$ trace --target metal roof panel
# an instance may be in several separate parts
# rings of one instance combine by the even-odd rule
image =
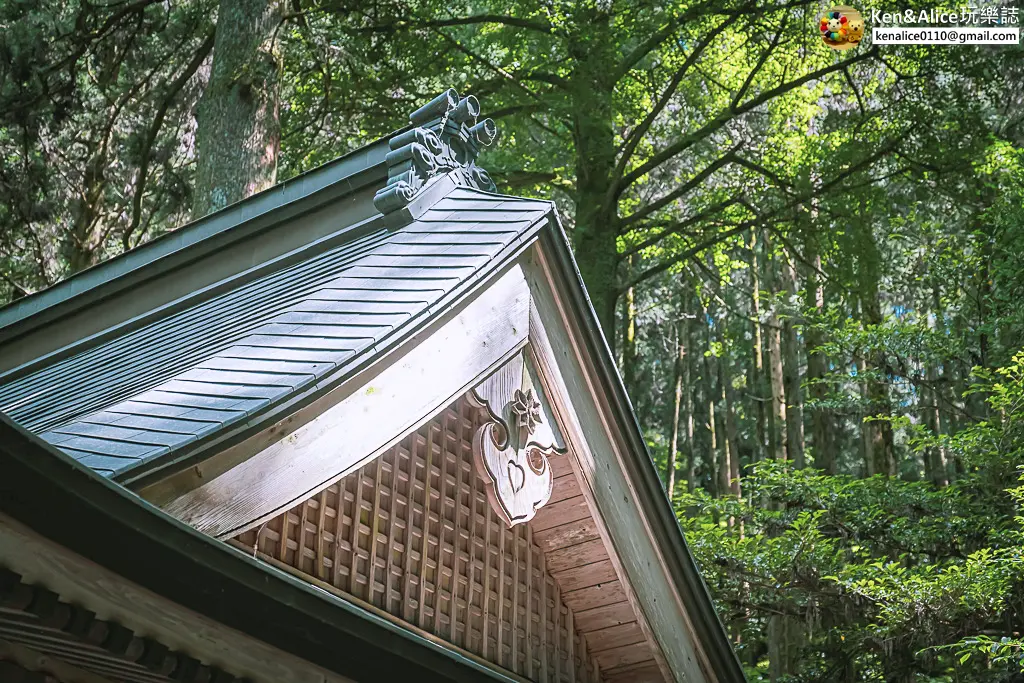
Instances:
[[[356,359],[377,352],[379,343],[434,314],[429,307],[469,281],[550,211],[550,204],[456,188],[437,209],[428,209],[421,218],[393,230],[377,229],[271,271],[238,278],[238,285],[212,288],[213,294],[170,308],[170,312],[0,384],[0,410],[97,471],[114,474],[240,422],[337,372]]]

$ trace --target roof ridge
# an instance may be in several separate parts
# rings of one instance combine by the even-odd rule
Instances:
[[[167,232],[131,249],[69,276],[51,286],[0,307],[0,344],[21,332],[13,328],[22,328],[34,318],[43,316],[57,307],[66,308],[71,302],[101,290],[111,288],[116,282],[157,262],[174,258],[202,243],[225,237],[287,208],[305,213],[320,205],[350,194],[383,176],[389,135],[275,185],[263,191]]]

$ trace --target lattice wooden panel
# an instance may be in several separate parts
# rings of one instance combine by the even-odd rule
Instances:
[[[242,544],[305,575],[370,604],[478,656],[538,683],[578,681],[600,683],[599,669],[574,625],[574,613],[563,603],[560,588],[546,567],[544,554],[533,539],[530,524],[507,528],[489,507],[482,482],[473,468],[471,445],[474,432],[482,422],[482,414],[461,398],[381,457],[284,514],[237,538]]]

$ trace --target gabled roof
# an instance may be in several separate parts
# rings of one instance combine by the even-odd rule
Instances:
[[[391,230],[378,218],[355,229],[344,225],[344,242],[322,239],[322,251],[271,271],[266,264],[236,277],[237,285],[181,310],[124,331],[77,353],[0,385],[0,410],[80,462],[107,476],[125,475],[154,460],[193,445],[236,423],[255,419],[273,406],[324,381],[337,382],[414,330],[476,280],[485,276],[547,218],[549,203],[494,195],[458,187],[410,223]],[[286,265],[293,255],[280,258]]]
[[[474,163],[478,144],[491,135],[450,91],[413,115],[420,127],[381,143],[281,191],[270,190],[189,227],[181,234],[93,269],[68,284],[22,301],[0,314],[0,410],[50,443],[48,447],[4,424],[20,447],[0,456],[15,461],[28,482],[40,479],[30,461],[61,449],[60,466],[73,472],[60,487],[68,496],[110,498],[111,482],[96,486],[97,473],[158,499],[165,510],[214,536],[249,528],[326,483],[456,396],[528,343],[547,346],[546,373],[573,375],[558,392],[572,405],[562,405],[580,451],[599,450],[602,459],[592,507],[624,518],[608,525],[628,575],[651,578],[649,594],[668,598],[647,604],[665,642],[684,638],[687,646],[669,654],[675,671],[725,683],[743,681],[743,675],[680,532],[551,204],[481,191],[491,180]],[[435,372],[421,374],[439,384],[427,403],[407,403],[409,420],[346,414],[349,398],[371,395],[387,372],[449,355],[473,316],[491,325],[481,337],[462,344],[457,362],[476,361],[446,385]],[[340,458],[316,440],[338,436],[318,422],[327,416],[351,429],[366,421],[377,432]],[[235,494],[255,487],[272,470],[275,502]],[[169,520],[142,505],[155,534]],[[13,498],[0,505],[10,513],[32,503]],[[212,510],[220,529],[194,521]],[[229,561],[223,571],[248,572]],[[375,402],[372,409],[386,412],[394,406]],[[401,387],[404,396],[426,387]],[[503,317],[502,304],[517,309]]]

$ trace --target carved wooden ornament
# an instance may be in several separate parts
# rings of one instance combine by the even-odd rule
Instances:
[[[510,527],[530,520],[550,498],[552,489],[552,476],[548,458],[564,451],[561,440],[551,424],[546,405],[542,405],[524,357],[520,354],[469,393],[472,402],[487,409],[491,419],[477,430],[473,442],[474,463],[479,474],[487,484],[488,497],[493,508]]]

